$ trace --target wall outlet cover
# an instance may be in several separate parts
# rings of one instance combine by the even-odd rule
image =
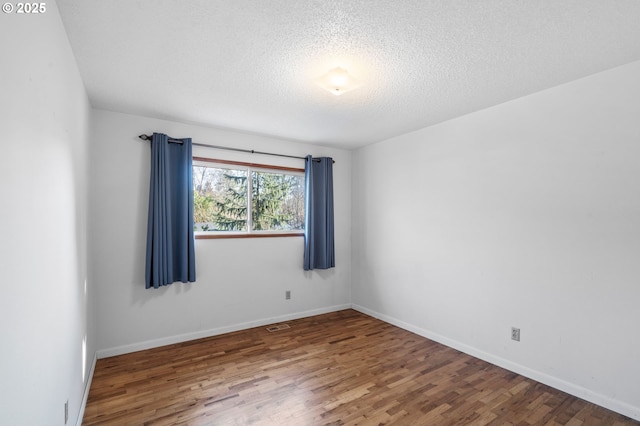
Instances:
[[[520,341],[520,329],[515,327],[512,327],[511,332],[511,339],[515,341]]]

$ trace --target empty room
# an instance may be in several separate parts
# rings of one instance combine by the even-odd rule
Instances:
[[[2,131],[0,239],[1,425],[640,425],[640,84],[640,1],[632,0],[299,0],[59,0],[34,3],[3,2],[0,17],[0,127]]]

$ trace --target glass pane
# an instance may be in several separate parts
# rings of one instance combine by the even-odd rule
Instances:
[[[247,231],[247,171],[201,166],[193,166],[194,204],[194,230],[211,232],[218,231]]]
[[[281,230],[286,231],[304,229],[304,177],[296,175],[253,171],[252,176],[252,230]]]

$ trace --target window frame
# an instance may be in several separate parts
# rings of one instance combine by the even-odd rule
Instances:
[[[215,231],[215,233],[204,231],[194,231],[194,239],[217,239],[250,238],[291,237],[297,237],[304,236],[304,230],[294,230],[290,231],[276,230],[263,230],[257,231],[252,229],[251,216],[251,211],[248,210],[247,231]],[[196,163],[209,163],[223,165],[221,168],[226,168],[233,169],[233,167],[223,167],[226,166],[240,166],[247,169],[249,176],[248,180],[249,184],[248,193],[251,193],[250,174],[253,170],[262,171],[276,171],[293,172],[293,174],[301,174],[304,178],[305,169],[247,162],[236,161],[219,159],[207,157],[193,156],[192,161],[193,165],[199,165]],[[250,198],[246,201],[250,204]]]

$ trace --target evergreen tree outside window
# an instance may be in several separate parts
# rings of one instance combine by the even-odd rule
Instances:
[[[193,170],[194,200],[194,228],[196,235],[229,234],[291,233],[298,234],[304,229],[304,170],[255,165],[204,163],[194,161]]]

